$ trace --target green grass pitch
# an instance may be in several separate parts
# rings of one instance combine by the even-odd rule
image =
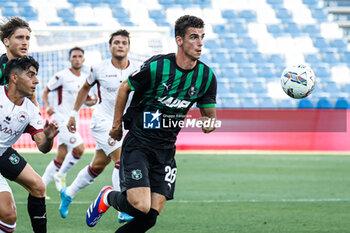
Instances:
[[[350,231],[350,156],[342,154],[242,154],[180,153],[176,155],[178,171],[176,184],[175,199],[168,202],[158,219],[157,225],[148,232],[155,233],[235,233],[262,232],[270,233],[291,232],[295,233],[308,232],[320,233],[325,232],[337,233]],[[61,218],[58,211],[59,201],[59,195],[55,188],[54,183],[50,183],[47,188],[47,195],[52,198],[47,201],[48,233],[67,233],[114,232],[121,225],[117,223],[117,211],[111,208],[94,228],[87,227],[85,220],[86,210],[104,185],[111,185],[112,164],[110,164],[94,183],[80,192],[70,206],[70,212],[66,219]],[[19,185],[9,181],[14,194],[18,213],[17,228],[16,232],[26,233],[32,232],[26,207],[28,193]],[[38,153],[21,153],[41,176],[48,162],[54,157],[54,153],[45,155]],[[91,161],[92,153],[85,153],[80,161],[70,172],[67,177],[67,184],[71,183],[79,170]]]

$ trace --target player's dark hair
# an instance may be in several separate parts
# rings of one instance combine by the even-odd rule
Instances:
[[[109,43],[111,46],[112,41],[114,36],[118,36],[119,35],[124,36],[128,38],[128,44],[130,44],[130,34],[127,30],[121,29],[115,32],[110,35]]]
[[[17,71],[22,72],[28,70],[32,65],[38,72],[39,66],[38,62],[32,57],[30,56],[23,56],[25,57],[14,58],[7,62],[6,65],[4,72],[4,77],[8,83],[10,75],[15,71]]]
[[[82,52],[84,55],[85,50],[84,52],[84,49],[81,48],[77,46],[72,48],[69,50],[69,57],[70,57],[72,52],[77,50]]]
[[[26,28],[30,33],[31,31],[31,29],[28,23],[24,20],[18,17],[10,17],[7,22],[5,21],[2,22],[0,26],[0,36],[2,43],[6,37],[7,38],[11,37],[18,28]]]
[[[202,19],[195,16],[188,15],[184,15],[176,20],[175,25],[175,37],[178,36],[184,38],[185,35],[187,30],[189,27],[198,28],[204,28],[204,23]]]

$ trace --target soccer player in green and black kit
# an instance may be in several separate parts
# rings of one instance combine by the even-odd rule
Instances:
[[[96,199],[91,205],[87,212],[86,222],[90,227],[95,226],[102,215],[110,206],[134,216],[133,220],[120,227],[116,232],[145,232],[155,225],[157,217],[163,208],[167,200],[173,199],[176,178],[175,143],[177,135],[181,128],[177,127],[170,128],[160,125],[160,117],[175,116],[172,120],[176,122],[183,120],[188,111],[196,101],[202,116],[215,122],[216,114],[215,106],[216,100],[216,91],[217,85],[215,76],[210,68],[199,60],[202,50],[204,35],[204,23],[201,19],[194,16],[184,15],[175,22],[175,38],[178,48],[177,54],[171,54],[154,56],[143,64],[139,71],[131,75],[127,80],[123,82],[119,90],[115,108],[113,127],[110,132],[111,137],[118,140],[122,139],[122,117],[129,92],[134,91],[132,102],[123,118],[125,128],[130,130],[123,141],[120,172],[121,186],[121,192],[114,191],[109,185],[103,188]],[[208,127],[202,127],[203,132],[208,133],[216,129],[212,124]]]
[[[21,185],[29,192],[27,209],[30,217],[34,233],[43,233],[47,231],[47,224],[45,199],[46,187],[40,176],[36,174],[36,176],[28,176],[28,170],[32,169],[22,156],[19,163],[15,164],[11,164],[8,156],[18,153],[10,146],[5,153],[0,158],[0,172],[4,177]],[[4,75],[6,64],[10,59],[27,56],[29,48],[31,28],[27,22],[18,17],[12,17],[5,22],[0,23],[0,38],[6,48],[6,53],[1,55],[0,60],[0,86],[7,85],[9,81]],[[39,108],[35,92],[32,96],[28,98]],[[12,216],[6,216],[7,218]]]

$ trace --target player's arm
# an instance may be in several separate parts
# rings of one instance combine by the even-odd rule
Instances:
[[[211,124],[207,124],[210,126],[206,127],[204,124],[202,127],[202,131],[205,133],[209,133],[215,130],[216,114],[216,108],[214,107],[210,107],[208,108],[200,108],[201,116],[202,116],[201,119],[202,122],[209,121],[210,121]]]
[[[33,138],[39,150],[43,153],[48,153],[51,149],[53,145],[54,138],[58,133],[59,132],[58,128],[58,124],[54,121],[53,120],[50,124],[47,120],[46,122],[43,131],[41,131],[33,135]]]
[[[42,94],[42,99],[45,109],[46,107],[46,112],[50,115],[54,114],[55,112],[54,108],[51,106],[50,105],[48,99],[48,95],[50,91],[47,87],[46,87]]]
[[[120,86],[117,95],[115,106],[113,124],[109,134],[113,139],[120,141],[122,137],[123,133],[122,128],[122,119],[124,111],[128,98],[130,91],[131,93],[131,88],[127,80],[124,80]]]
[[[90,107],[91,106],[92,106],[96,104],[98,99],[97,95],[95,95],[92,97],[89,95],[88,95],[86,100],[85,100],[84,104]]]
[[[87,81],[86,80],[84,84],[79,91],[77,96],[75,102],[71,115],[67,124],[68,130],[73,133],[76,131],[76,123],[75,118],[79,116],[79,110],[85,101],[91,88],[91,87]]]

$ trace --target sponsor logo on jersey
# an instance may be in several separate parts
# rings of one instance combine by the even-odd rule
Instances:
[[[189,101],[185,100],[181,100],[173,97],[169,97],[165,96],[166,97],[162,97],[158,98],[158,101],[163,104],[167,106],[167,107],[174,108],[186,108],[192,103]]]
[[[161,114],[158,109],[156,112],[144,112],[143,115],[143,125],[144,129],[160,129],[161,127]]]
[[[0,123],[0,132],[2,132],[6,134],[8,134],[12,136],[17,136],[19,135],[19,131],[13,130],[7,127],[3,127]]]

